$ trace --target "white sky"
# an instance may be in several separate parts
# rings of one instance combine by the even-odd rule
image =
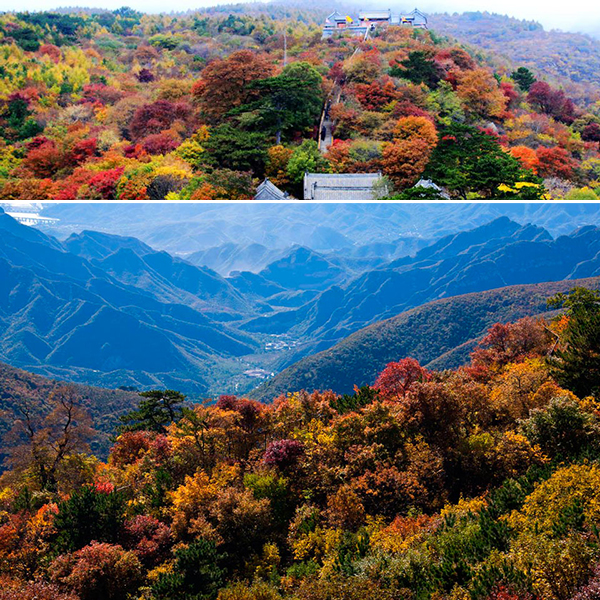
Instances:
[[[525,19],[536,20],[543,24],[547,29],[556,28],[568,31],[591,31],[600,34],[600,5],[594,0],[421,0],[388,0],[374,0],[373,3],[397,10],[412,10],[415,5],[424,11],[456,12],[486,10]],[[0,0],[0,11],[13,10],[45,10],[62,6],[88,6],[111,9],[127,6],[146,12],[167,12],[181,10],[192,10],[211,5],[232,3],[215,0],[131,0]],[[354,0],[352,4],[360,4],[360,0]],[[327,0],[323,0],[323,5],[327,6]],[[366,0],[365,5],[372,3]]]

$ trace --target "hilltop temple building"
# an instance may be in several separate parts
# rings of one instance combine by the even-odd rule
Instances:
[[[417,9],[406,15],[392,13],[390,9],[386,10],[377,10],[363,11],[359,12],[357,19],[343,15],[336,10],[328,16],[323,27],[323,38],[328,38],[338,33],[360,36],[364,37],[368,31],[374,30],[378,26],[394,25],[399,26],[408,26],[416,28],[427,29],[427,17]]]

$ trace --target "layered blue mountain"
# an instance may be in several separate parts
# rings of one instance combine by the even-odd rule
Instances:
[[[53,238],[17,223],[2,211],[0,215],[0,358],[13,365],[46,375],[104,385],[164,386],[183,389],[200,394],[208,389],[207,376],[216,368],[221,368],[220,361],[254,353],[259,347],[253,337],[229,327],[224,321],[251,313],[253,309],[229,283],[214,272],[196,267],[125,239],[95,239],[94,250],[88,240],[71,240],[63,246]],[[88,255],[93,251],[96,258],[88,259],[69,251],[70,247]],[[215,315],[222,315],[221,323],[216,320]]]
[[[377,257],[387,257],[390,249],[393,253],[392,258],[415,253],[429,240],[436,240],[447,235],[473,229],[505,215],[521,224],[533,223],[545,228],[554,237],[566,234],[583,225],[600,225],[600,203],[560,202],[528,203],[497,202],[471,204],[373,203],[369,204],[291,203],[264,204],[222,203],[63,203],[44,206],[43,215],[60,219],[51,229],[60,239],[83,229],[104,231],[125,236],[134,236],[154,248],[177,254],[200,252],[191,262],[210,267],[226,277],[231,271],[246,270],[256,272],[283,255],[261,256],[267,251],[283,252],[295,245],[303,246],[329,256],[333,253],[339,256],[365,248],[378,248]],[[335,240],[329,233],[338,232],[343,237]]]
[[[539,225],[522,225],[506,217],[428,243],[391,236],[387,242],[361,238],[351,245],[345,228],[341,238],[322,228],[318,236],[331,238],[338,248],[323,251],[301,245],[275,250],[267,264],[257,267],[272,252],[252,246],[249,261],[254,268],[234,271],[226,277],[211,268],[155,249],[134,237],[85,230],[62,241],[20,224],[0,211],[0,360],[43,375],[102,386],[171,387],[197,397],[218,393],[242,393],[256,386],[255,378],[267,372],[279,372],[303,358],[327,350],[365,328],[436,301],[524,285],[600,276],[600,229],[590,225],[556,238]],[[449,311],[451,318],[464,321],[468,336],[432,345],[425,357],[430,363],[442,355],[463,356],[453,350],[477,336],[490,318],[502,313],[502,303],[482,294],[477,302],[483,316],[477,321],[469,311]],[[406,339],[415,328],[383,328],[391,336],[357,337],[362,347],[354,356],[376,351],[375,343],[389,350],[389,356],[417,347]],[[231,264],[243,264],[242,243],[231,250]],[[316,363],[310,363],[314,373],[321,372]],[[341,218],[340,207],[330,208]],[[219,268],[228,269],[226,259]]]
[[[270,264],[259,273],[263,278],[289,290],[323,290],[343,281],[348,278],[348,273],[343,269],[316,252],[304,247],[297,247],[286,256]]]
[[[284,251],[280,249],[270,249],[259,243],[242,244],[229,242],[218,246],[196,251],[185,257],[187,261],[199,266],[205,266],[214,270],[221,274],[226,276],[233,272],[240,271],[258,272],[272,262],[280,258]]]

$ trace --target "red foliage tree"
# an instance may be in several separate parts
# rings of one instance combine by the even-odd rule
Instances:
[[[600,142],[600,124],[596,123],[597,122],[592,122],[587,125],[582,131],[581,136],[584,141],[596,142]]]
[[[334,172],[341,173],[348,172],[351,162],[352,162],[349,155],[350,145],[350,141],[336,139],[329,148],[326,157],[330,164]]]
[[[429,119],[433,122],[434,120],[431,114],[425,110],[417,106],[408,100],[404,100],[397,103],[394,108],[391,115],[397,118],[412,116],[419,117],[425,117]]]
[[[535,107],[542,112],[551,116],[567,124],[571,124],[575,118],[575,108],[573,102],[565,94],[562,90],[554,90],[547,82],[537,81],[531,87],[528,96],[528,101]]]
[[[104,543],[92,542],[91,544],[73,553],[59,556],[51,564],[50,571],[53,581],[78,594],[81,600],[120,600],[136,590],[141,581],[141,564],[134,552],[124,550],[121,546]]]
[[[489,595],[486,600],[538,600],[538,597],[526,591],[516,589],[514,590],[504,586],[498,586]],[[579,600],[584,600],[574,596]]]
[[[499,323],[494,324],[471,355],[471,363],[466,370],[473,376],[483,379],[497,372],[509,363],[518,362],[534,357],[544,356],[548,351],[551,337],[541,320],[530,317],[526,317],[514,323],[505,324]]]
[[[339,82],[343,82],[345,78],[343,68],[343,64],[341,61],[337,61],[331,68],[328,75],[328,79]]]
[[[47,144],[54,144],[46,136],[40,135],[42,136],[37,136],[33,138],[33,139],[26,143],[26,147],[27,151],[31,151],[35,149],[39,148]]]
[[[369,84],[360,83],[355,85],[355,95],[357,99],[366,110],[379,110],[393,101],[396,97],[396,92],[395,87],[392,81],[388,80],[382,83],[379,79]]]
[[[269,444],[264,455],[264,463],[270,466],[274,466],[280,469],[285,469],[293,467],[304,453],[304,445],[300,441],[289,439],[275,441]]]
[[[133,158],[138,159],[146,153],[141,143],[133,144],[127,146],[123,149],[123,153],[126,158]]]
[[[116,187],[118,182],[124,171],[124,167],[117,167],[117,168],[101,172],[92,177],[89,182],[89,186],[99,195],[100,199],[106,199],[108,200],[116,198]]]
[[[192,118],[192,109],[188,104],[183,102],[175,103],[164,100],[159,100],[153,103],[145,105],[137,109],[132,118],[129,128],[129,133],[132,139],[138,140],[152,134],[157,134],[171,127],[176,121],[180,121],[188,125]]]
[[[477,64],[467,52],[461,48],[457,47],[442,49],[434,57],[435,62],[445,71],[450,71],[453,67],[457,67],[461,70],[471,70],[476,68]]]
[[[81,140],[74,145],[66,160],[69,164],[78,165],[84,162],[89,158],[97,154],[97,142],[96,138],[89,138],[87,139]]]
[[[258,420],[262,410],[262,405],[255,401],[250,400],[246,398],[240,398],[230,395],[222,395],[217,402],[217,407],[226,410],[234,411],[240,414],[241,420],[240,425],[246,430],[252,429]]]
[[[83,91],[84,101],[91,103],[99,103],[105,105],[112,105],[124,97],[124,92],[113,87],[102,84],[89,84],[83,87]]]
[[[430,376],[428,371],[420,365],[418,361],[412,358],[406,358],[396,362],[389,363],[376,379],[374,387],[378,389],[382,398],[395,401],[402,400],[414,385],[416,382],[427,380]]]
[[[153,433],[146,431],[129,431],[121,434],[117,439],[111,449],[110,456],[110,462],[120,467],[137,462],[141,458],[150,450],[152,441]]]
[[[508,101],[507,107],[509,108],[513,106],[519,98],[519,94],[511,83],[507,82],[503,82],[499,85],[501,90]]]
[[[124,530],[124,545],[135,552],[143,564],[148,567],[155,565],[165,560],[168,556],[169,550],[172,544],[171,528],[154,517],[147,515],[138,515],[125,523]]]
[[[60,60],[62,55],[59,47],[52,44],[44,44],[40,46],[38,51],[41,56],[45,55],[50,57],[53,62],[58,63]]]
[[[175,149],[179,146],[179,142],[167,133],[155,133],[147,136],[141,140],[141,145],[144,151],[150,155],[167,154]]]
[[[248,89],[248,85],[253,81],[267,78],[274,74],[274,66],[267,56],[248,50],[239,50],[227,58],[214,60],[202,71],[202,83],[195,85],[192,91],[195,98],[201,103],[203,111],[213,120],[218,120],[230,110],[248,102],[251,98],[256,97],[258,91]]]
[[[80,195],[78,190],[83,186],[89,184],[90,180],[95,174],[94,172],[82,167],[80,167],[75,169],[72,175],[61,181],[57,182],[57,187],[54,200],[67,200],[78,199]]]
[[[23,166],[29,170],[34,176],[42,178],[50,178],[54,176],[58,170],[64,166],[63,162],[63,154],[53,141],[43,138],[35,138],[27,147],[29,151],[23,162]]]
[[[152,82],[155,78],[153,74],[149,69],[145,68],[144,68],[140,70],[136,76],[138,80],[142,83],[147,83]]]
[[[538,170],[540,175],[544,177],[557,177],[565,179],[571,179],[577,163],[564,148],[558,147],[549,148],[539,147],[536,152],[539,162],[539,166]]]

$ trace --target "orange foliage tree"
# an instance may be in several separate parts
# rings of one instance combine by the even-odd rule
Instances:
[[[482,69],[475,69],[460,72],[458,76],[457,94],[461,98],[468,113],[475,117],[482,118],[497,118],[501,117],[506,108],[508,100],[499,86],[496,80],[489,71]]]
[[[522,165],[525,169],[529,169],[537,174],[540,166],[540,162],[536,151],[526,146],[520,146],[511,147],[510,152]]]
[[[403,189],[414,185],[425,169],[429,160],[431,153],[431,148],[423,139],[417,139],[413,140],[400,140],[390,143],[384,145],[382,155],[382,163],[383,173],[389,177],[398,189]]]

